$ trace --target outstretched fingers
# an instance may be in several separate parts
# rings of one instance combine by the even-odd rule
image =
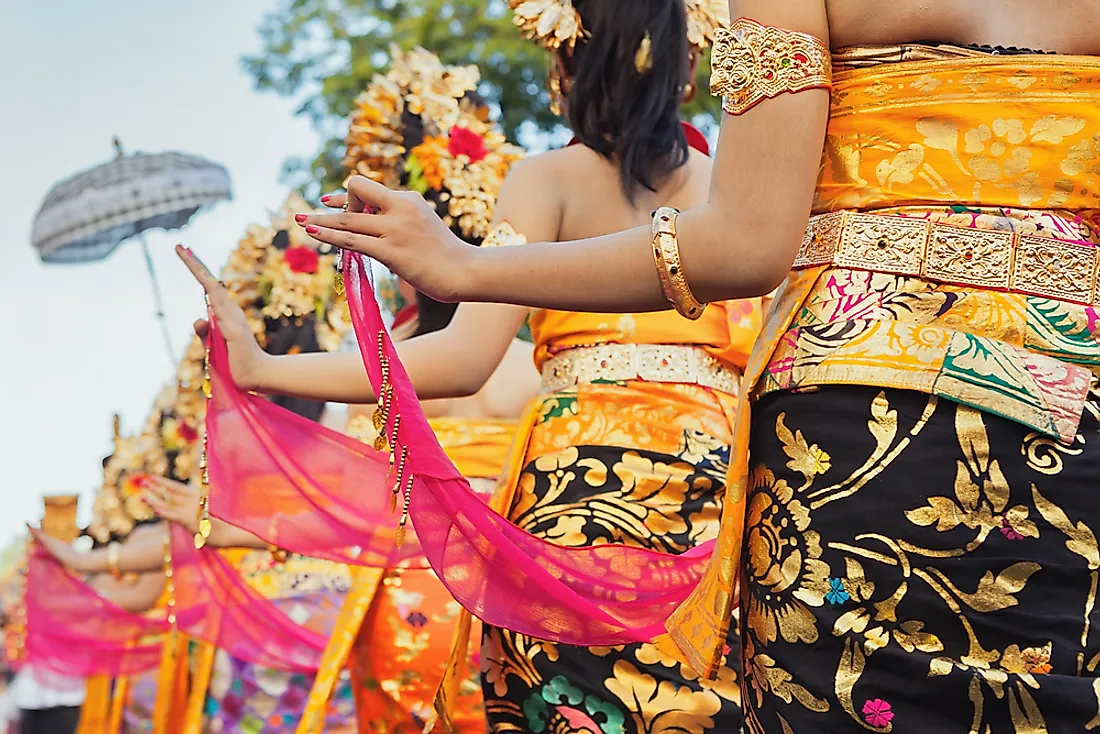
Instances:
[[[376,259],[382,250],[382,238],[375,236],[360,234],[343,230],[311,225],[307,225],[304,230],[312,239],[343,249],[358,252]]]
[[[299,225],[304,227],[308,234],[313,234],[310,227],[341,230],[357,234],[376,236],[382,236],[382,221],[381,217],[368,213],[356,213],[350,211],[334,214],[295,214],[295,220]]]
[[[220,285],[218,281],[210,272],[202,262],[193,254],[189,248],[186,248],[181,245],[177,245],[176,249],[177,255],[181,258],[192,274],[208,294],[217,289]]]

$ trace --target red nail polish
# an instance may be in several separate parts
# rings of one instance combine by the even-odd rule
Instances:
[[[313,235],[319,233],[320,229],[313,225],[309,225],[305,227],[306,233]]]
[[[320,197],[320,201],[327,204],[332,198],[331,194]]]
[[[306,214],[296,214],[294,217],[295,221],[300,224],[305,222],[308,217]]]

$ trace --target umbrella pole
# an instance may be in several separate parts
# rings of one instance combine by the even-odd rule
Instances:
[[[143,233],[138,236],[147,268],[151,281],[156,312],[156,316],[160,324],[170,361],[174,360],[174,352],[163,306],[162,296],[145,234]]]

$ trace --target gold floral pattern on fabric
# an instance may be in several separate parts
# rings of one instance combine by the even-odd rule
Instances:
[[[850,727],[873,731],[1001,732],[1084,731],[1100,723],[1100,704],[1093,691],[1100,646],[1091,621],[1096,605],[1100,550],[1089,521],[1092,499],[1072,490],[1100,470],[1100,455],[1081,434],[1067,451],[1053,451],[1024,426],[933,395],[860,386],[832,386],[810,394],[779,393],[761,401],[755,420],[771,429],[754,434],[746,529],[746,567],[741,599],[746,723],[748,732],[841,730]],[[1098,421],[1090,411],[1084,431],[1095,436]],[[827,453],[829,462],[808,460]]]
[[[380,586],[362,624],[351,663],[362,732],[391,732],[395,734],[419,734],[434,717],[433,700],[449,656],[454,630],[462,609],[430,570],[389,571]],[[456,731],[472,734],[486,730],[478,677],[478,660],[475,654],[453,704],[451,719]]]
[[[737,731],[741,725],[739,683],[733,664],[723,666],[716,681],[703,680],[692,670],[651,644],[586,648],[556,644],[488,626],[484,628],[481,654],[486,714],[492,731],[547,731],[639,734],[662,731],[702,733]],[[678,554],[713,537],[717,528],[729,447],[724,438],[706,434],[699,423],[682,429],[676,447],[667,451],[597,445],[573,444],[532,459],[520,476],[509,516],[517,526],[559,545],[574,547],[613,542]],[[576,413],[604,412],[611,405],[588,400]],[[534,431],[553,431],[560,418],[546,416]],[[659,399],[642,395],[653,410],[661,410]],[[736,635],[729,642],[726,654],[736,655]],[[638,445],[642,434],[626,441]]]
[[[905,215],[959,227],[1076,241],[1086,246],[1099,243],[1100,179],[1100,60],[1088,56],[987,56],[915,61],[849,69],[834,74],[829,124],[813,209],[815,214],[846,210]],[[1091,306],[976,287],[938,284],[920,278],[821,265],[793,272],[779,293],[745,372],[744,389],[754,399],[783,390],[811,391],[830,384],[872,385],[922,391],[1013,419],[1065,445],[1071,442],[1086,406],[1085,396],[1100,363],[1100,314]],[[730,622],[735,572],[741,567],[751,403],[747,396],[739,406],[727,502],[713,563],[697,589],[668,621],[669,634],[698,669],[713,672]]]

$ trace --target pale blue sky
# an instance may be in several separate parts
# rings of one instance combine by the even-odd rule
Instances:
[[[175,149],[205,156],[228,166],[235,200],[199,216],[180,234],[155,233],[150,237],[174,341],[181,350],[192,320],[203,312],[200,292],[171,251],[175,241],[183,241],[212,266],[220,265],[249,222],[262,221],[287,193],[278,178],[285,157],[312,152],[317,141],[304,120],[292,118],[290,102],[253,91],[238,62],[241,55],[257,48],[256,26],[275,0],[192,0],[182,3],[111,0],[53,0],[49,2],[0,2],[0,217],[5,235],[0,243],[0,501],[0,546],[40,517],[42,494],[80,493],[84,521],[101,476],[100,459],[111,450],[111,414],[122,413],[124,429],[139,430],[160,387],[174,375],[175,360],[169,363],[153,313],[150,287],[137,243],[127,243],[103,263],[80,266],[42,266],[30,246],[31,221],[48,189],[58,179],[111,158],[111,137],[118,134],[127,150],[159,151]]]

